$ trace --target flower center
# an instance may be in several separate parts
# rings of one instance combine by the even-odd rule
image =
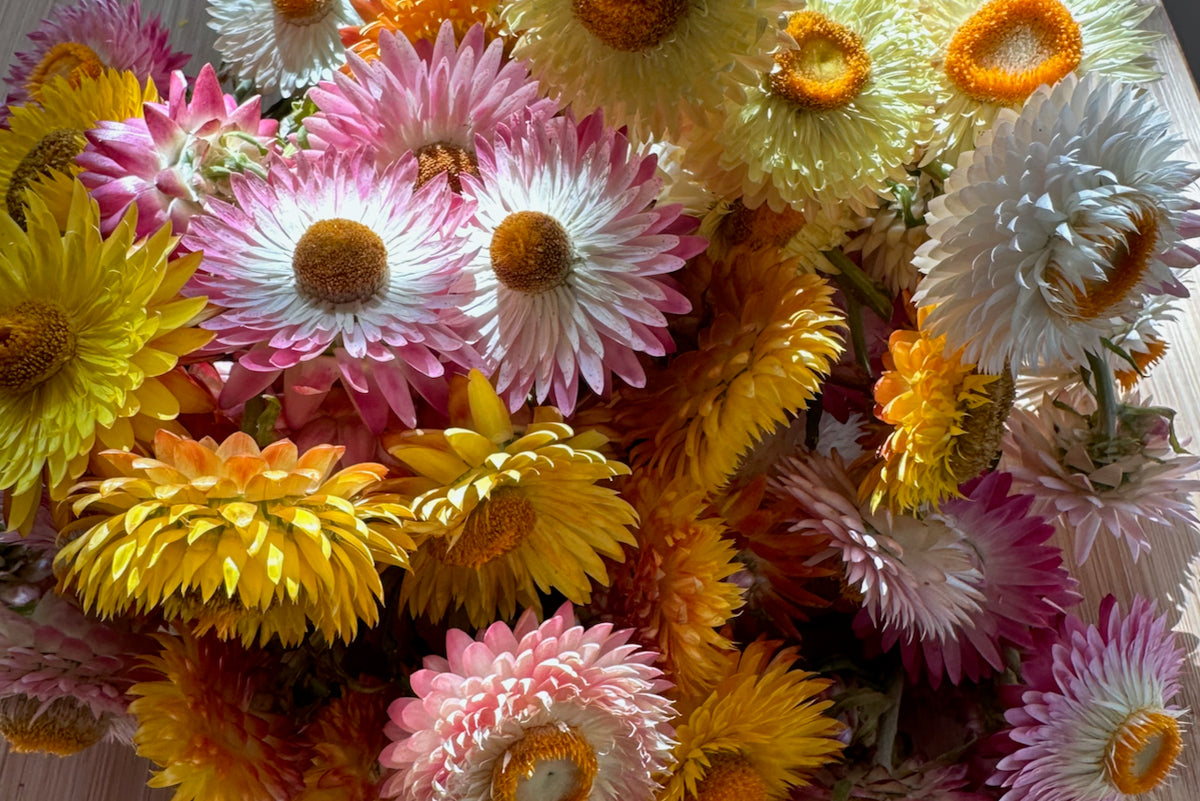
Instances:
[[[39,176],[48,175],[56,171],[68,173],[74,165],[74,158],[85,149],[86,141],[81,132],[70,129],[57,129],[47,134],[32,147],[19,162],[12,175],[6,193],[6,207],[9,214],[23,229],[26,225],[25,214],[26,206],[25,190]]]
[[[572,5],[575,16],[588,31],[608,47],[623,52],[637,52],[652,49],[665,40],[676,28],[689,10],[690,0],[573,0]]]
[[[1177,721],[1173,716],[1161,711],[1138,710],[1129,715],[1114,734],[1107,747],[1105,770],[1109,781],[1123,793],[1133,795],[1149,792],[1166,778],[1176,761],[1182,747],[1180,729]]]
[[[462,148],[446,142],[439,142],[423,146],[416,152],[418,167],[417,187],[421,186],[439,174],[445,173],[452,191],[461,193],[461,183],[459,177],[463,172],[479,178],[477,162],[473,154]]]
[[[710,766],[703,779],[697,786],[695,795],[686,801],[764,801],[768,798],[767,787],[761,775],[748,759],[738,752],[719,752],[710,756]]]
[[[388,278],[388,253],[382,239],[366,225],[346,219],[333,218],[316,222],[309,227],[296,245],[293,256],[293,270],[297,286],[301,293],[315,300],[334,304],[366,302],[382,289]]]
[[[1136,218],[1134,229],[1121,240],[1110,243],[1108,249],[1112,256],[1106,279],[1102,281],[1086,281],[1083,288],[1071,287],[1074,300],[1073,316],[1082,320],[1094,319],[1125,299],[1140,284],[1156,245],[1158,229],[1156,215],[1151,211],[1145,211]]]
[[[0,313],[0,388],[13,394],[23,394],[52,376],[76,354],[76,338],[65,311],[55,303],[40,301],[26,301]]]
[[[532,531],[537,521],[536,512],[528,500],[519,490],[512,488],[500,488],[471,512],[457,541],[451,546],[445,547],[440,539],[432,541],[436,549],[434,555],[447,565],[478,569],[518,547]]]
[[[1133,358],[1136,368],[1130,367],[1122,369],[1114,369],[1114,376],[1119,382],[1122,389],[1128,391],[1134,387],[1143,374],[1147,372],[1149,368],[1161,360],[1168,350],[1168,342],[1155,338],[1145,343],[1146,351],[1132,351],[1129,355]]]
[[[1082,37],[1079,25],[1059,0],[990,0],[956,30],[945,55],[944,67],[950,80],[969,96],[983,102],[1021,104],[1039,85],[1055,83],[1078,67],[1082,54]]]
[[[57,698],[43,708],[43,702],[20,694],[0,699],[0,732],[16,753],[44,752],[64,756],[74,754],[98,742],[108,729],[108,722],[96,717],[87,706],[70,697]]]
[[[335,0],[271,0],[277,15],[290,23],[301,25],[311,25],[323,20],[333,9]]]
[[[51,48],[32,71],[26,82],[26,88],[35,99],[40,98],[41,87],[57,76],[65,77],[71,86],[77,87],[83,77],[99,77],[106,65],[93,50],[85,45],[74,42],[63,42]]]
[[[1005,429],[1005,423],[1015,398],[1015,385],[1010,370],[1004,370],[984,388],[990,402],[968,410],[961,423],[963,433],[955,438],[954,447],[950,455],[948,465],[955,481],[959,484],[965,483],[991,467],[996,458]]]
[[[491,801],[585,801],[589,797],[598,768],[597,758],[593,748],[575,728],[560,723],[527,728],[522,738],[508,747],[503,757],[497,760],[492,781]]]
[[[803,11],[791,15],[786,31],[796,41],[797,47],[775,55],[776,68],[767,77],[771,94],[789,100],[805,110],[830,110],[845,106],[857,97],[870,77],[871,63],[861,37],[855,32],[817,12]]]
[[[534,211],[522,211],[511,214],[502,221],[493,234],[490,246],[492,267],[499,281],[509,289],[535,295],[556,288],[566,281],[572,262],[572,247],[566,231],[558,221],[546,214]]]

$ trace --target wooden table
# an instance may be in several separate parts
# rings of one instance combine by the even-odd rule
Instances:
[[[1153,551],[1132,565],[1123,544],[1103,536],[1080,576],[1088,599],[1084,609],[1094,617],[1097,600],[1110,591],[1124,601],[1137,592],[1158,599],[1160,608],[1173,611],[1190,651],[1196,647],[1200,633],[1200,539],[1162,531],[1153,541]],[[0,746],[0,801],[166,801],[173,793],[144,787],[149,765],[127,748],[102,744],[69,759],[9,754]],[[1196,279],[1186,279],[1194,293],[1182,318],[1167,329],[1172,349],[1147,382],[1155,400],[1179,410],[1178,431],[1200,448],[1200,358],[1200,291]],[[1156,54],[1166,79],[1150,88],[1159,101],[1172,111],[1178,130],[1191,139],[1186,156],[1200,163],[1200,98],[1160,0],[1145,0],[1156,7],[1149,21],[1150,27],[1167,33]],[[171,28],[174,45],[202,54],[212,54],[213,33],[206,28],[205,0],[142,0],[143,9],[157,10]],[[0,56],[5,74],[10,56],[53,3],[49,0],[25,0],[0,4]],[[1194,715],[1185,735],[1185,752],[1168,792],[1159,796],[1159,801],[1196,801],[1200,796],[1200,729]],[[1193,658],[1185,670],[1182,702],[1200,715],[1200,662]],[[194,74],[203,61],[194,57],[188,69]]]

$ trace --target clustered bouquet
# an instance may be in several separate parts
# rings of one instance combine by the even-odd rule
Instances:
[[[1118,0],[209,0],[218,57],[188,75],[160,20],[121,0],[83,0],[54,9],[13,59],[0,150],[0,479],[7,532],[0,543],[0,730],[15,749],[71,753],[107,737],[133,744],[178,801],[985,801],[1119,801],[1163,786],[1180,754],[1184,710],[1175,702],[1185,650],[1146,598],[1084,611],[1074,575],[1100,537],[1123,540],[1133,560],[1152,546],[1154,526],[1193,527],[1194,459],[1138,383],[1168,347],[1160,331],[1185,293],[1180,272],[1200,262],[1200,205],[1185,192],[1200,170],[1174,157],[1181,144],[1145,87],[1156,78],[1144,4]]]

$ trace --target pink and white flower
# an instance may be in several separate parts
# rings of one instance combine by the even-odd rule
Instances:
[[[276,163],[265,178],[250,174],[230,177],[237,206],[212,199],[208,212],[193,219],[184,247],[204,251],[204,262],[189,286],[193,293],[206,296],[222,310],[203,325],[218,334],[209,349],[238,355],[219,401],[232,408],[269,387],[284,371],[287,390],[312,396],[327,392],[339,377],[370,429],[377,434],[387,425],[389,407],[406,425],[416,425],[412,385],[436,403],[441,399],[445,360],[469,368],[480,362],[468,343],[472,327],[457,310],[462,301],[454,288],[471,253],[456,232],[471,210],[443,183],[433,182],[413,190],[418,165],[412,156],[384,169],[376,169],[371,152],[299,154],[294,164]]]
[[[655,158],[632,150],[625,136],[605,126],[599,112],[577,123],[570,114],[547,121],[529,114],[490,143],[477,139],[479,177],[462,174],[463,194],[477,204],[466,238],[476,254],[467,268],[474,282],[474,297],[464,311],[480,324],[482,356],[497,369],[496,390],[514,410],[533,392],[539,404],[548,398],[567,415],[574,409],[581,381],[601,395],[611,390],[612,374],[634,387],[645,386],[646,376],[636,354],[662,356],[674,350],[665,314],[687,312],[691,306],[668,275],[706,247],[705,239],[688,235],[699,224],[677,205],[653,205],[660,188]]]
[[[106,232],[114,228],[131,204],[138,207],[137,236],[146,236],[169,219],[176,234],[185,232],[190,218],[202,210],[208,197],[230,200],[229,175],[247,170],[264,176],[264,160],[276,150],[277,120],[263,119],[260,98],[255,95],[239,105],[234,97],[223,93],[213,65],[206,63],[195,80],[189,101],[187,77],[179,70],[172,74],[167,103],[146,103],[144,117],[120,121],[103,121],[87,133],[89,144],[76,160],[84,169],[80,177],[100,206],[102,228]]]
[[[380,764],[396,771],[385,782],[383,795],[414,801],[487,801],[494,798],[585,798],[600,801],[652,798],[659,784],[654,777],[667,769],[673,744],[672,706],[661,694],[669,686],[653,663],[658,655],[629,643],[631,630],[613,632],[611,623],[582,628],[567,603],[539,626],[532,611],[526,611],[512,630],[503,622],[494,623],[475,638],[456,628],[447,632],[447,657],[426,656],[423,668],[410,676],[414,697],[393,701],[386,733],[393,742],[381,753]]]

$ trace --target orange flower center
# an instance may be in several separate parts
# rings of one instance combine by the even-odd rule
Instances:
[[[1070,287],[1074,302],[1073,315],[1082,320],[1089,320],[1098,317],[1126,298],[1140,284],[1154,251],[1157,240],[1157,220],[1153,211],[1145,211],[1136,218],[1134,230],[1126,235],[1123,239],[1108,243],[1111,256],[1109,269],[1104,281],[1087,281],[1082,289]]]
[[[23,394],[52,376],[76,354],[76,338],[66,314],[62,308],[53,302],[37,301],[26,301],[0,313],[0,388],[12,394]]]
[[[535,211],[522,211],[511,214],[502,221],[493,234],[490,246],[492,267],[499,281],[509,289],[535,295],[556,288],[565,282],[570,271],[573,259],[571,243],[564,227],[551,216]]]
[[[966,95],[983,102],[1018,104],[1022,102],[1040,85],[1055,83],[1078,67],[1082,54],[1082,37],[1079,25],[1059,0],[990,0],[957,29],[948,47],[944,62],[947,75]]]
[[[293,270],[297,287],[301,293],[317,301],[335,304],[364,302],[376,296],[388,279],[388,253],[382,239],[366,225],[346,219],[334,218],[316,222],[309,227],[296,245],[293,256]]]
[[[70,173],[74,164],[74,158],[85,149],[86,141],[81,132],[70,129],[57,129],[48,133],[29,150],[14,169],[6,193],[6,207],[10,216],[24,229],[26,223],[25,212],[27,207],[25,191],[36,178],[56,172]]]
[[[293,24],[304,25],[314,24],[322,20],[333,10],[335,0],[271,0],[278,16]]]
[[[1141,376],[1152,366],[1162,359],[1168,349],[1168,343],[1160,339],[1155,338],[1147,342],[1145,351],[1133,351],[1129,353],[1137,368],[1114,369],[1114,375],[1123,390],[1129,391],[1136,385]]]
[[[533,727],[526,729],[522,738],[508,747],[503,757],[495,761],[496,767],[493,773],[491,801],[587,801],[599,766],[593,748],[575,728],[560,724]]]
[[[0,700],[0,732],[9,743],[12,750],[18,753],[44,752],[62,756],[74,754],[98,742],[108,729],[107,721],[98,719],[87,706],[70,697],[62,697],[51,701],[44,711],[42,702],[24,695],[15,695]]]
[[[1128,795],[1137,795],[1149,792],[1165,779],[1176,762],[1182,747],[1180,728],[1176,719],[1165,712],[1138,710],[1128,716],[1111,738],[1107,747],[1105,769],[1108,779],[1118,790]]]
[[[471,512],[457,541],[446,548],[440,540],[434,540],[435,554],[444,564],[477,569],[517,548],[533,530],[537,520],[536,512],[530,502],[519,490],[512,488],[499,488]]]
[[[93,50],[87,46],[76,42],[63,42],[51,48],[32,71],[26,82],[26,88],[35,99],[40,99],[41,88],[56,76],[66,78],[70,85],[77,87],[83,77],[97,78],[104,70],[105,64]]]
[[[689,0],[573,0],[572,7],[581,24],[593,35],[609,48],[624,52],[638,52],[652,49],[668,38],[688,12],[690,4]]]
[[[463,172],[478,178],[479,174],[477,163],[473,154],[455,145],[443,142],[438,142],[421,147],[416,152],[418,167],[417,187],[421,186],[436,176],[445,173],[449,182],[451,189],[457,193],[461,192],[461,184],[459,177]]]
[[[769,796],[766,784],[761,775],[749,760],[739,752],[719,752],[710,756],[710,766],[697,786],[695,795],[689,797],[686,801],[767,801]]]
[[[796,41],[797,47],[775,55],[776,68],[767,77],[770,92],[807,110],[830,110],[845,106],[858,96],[870,77],[871,63],[861,37],[855,32],[817,12],[803,11],[791,15],[786,31]]]

